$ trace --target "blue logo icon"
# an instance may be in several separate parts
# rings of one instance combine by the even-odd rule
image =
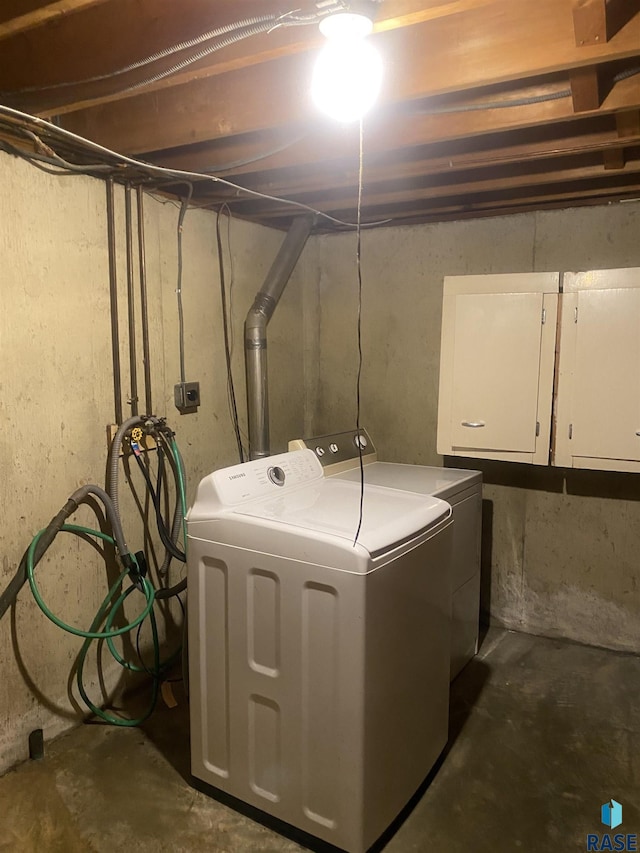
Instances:
[[[612,830],[622,824],[622,805],[613,799],[611,801],[602,805],[601,810],[601,822]]]

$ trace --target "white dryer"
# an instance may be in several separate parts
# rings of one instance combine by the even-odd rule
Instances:
[[[453,525],[448,503],[369,485],[365,490],[361,530],[354,545],[360,510],[360,485],[325,477],[315,453],[303,449],[219,470],[203,478],[188,517],[189,646],[192,773],[197,780],[314,836],[355,853],[363,853],[390,824],[423,781],[446,743],[448,727],[449,640],[449,573]]]
[[[482,495],[482,477],[481,472],[461,469],[450,469],[418,465],[378,462],[375,448],[366,430],[360,429],[360,440],[356,430],[312,438],[295,440],[289,443],[289,449],[311,448],[323,466],[326,475],[353,482],[360,482],[359,440],[362,444],[363,466],[365,483],[442,498],[451,504],[454,518],[454,538],[451,574],[451,653],[450,676],[452,680],[476,653],[478,646],[480,596],[480,562]]]

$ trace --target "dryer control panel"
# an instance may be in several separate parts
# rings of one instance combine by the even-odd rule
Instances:
[[[370,436],[364,428],[310,438],[298,439],[290,441],[288,446],[290,451],[305,448],[312,450],[320,462],[326,473],[336,473],[340,470],[347,470],[359,463],[360,450],[365,463],[377,461],[377,453]]]

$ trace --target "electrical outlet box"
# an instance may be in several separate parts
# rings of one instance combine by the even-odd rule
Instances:
[[[199,382],[185,382],[174,385],[174,401],[177,409],[183,414],[195,413],[200,405],[200,397]]]

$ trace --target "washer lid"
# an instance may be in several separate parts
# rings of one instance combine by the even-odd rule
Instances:
[[[446,500],[461,491],[481,482],[481,473],[469,470],[442,468],[409,464],[376,462],[364,466],[366,484],[398,489],[425,495],[436,495]],[[360,478],[359,467],[332,476],[349,482],[359,482]]]
[[[262,500],[237,506],[231,514],[268,520],[275,526],[302,528],[314,538],[313,534],[334,536],[351,545],[355,537],[359,519],[360,501],[360,485],[336,478],[329,478],[304,487]],[[363,517],[358,541],[372,556],[376,556],[436,525],[450,514],[450,505],[439,499],[376,486],[367,485],[364,492]]]

